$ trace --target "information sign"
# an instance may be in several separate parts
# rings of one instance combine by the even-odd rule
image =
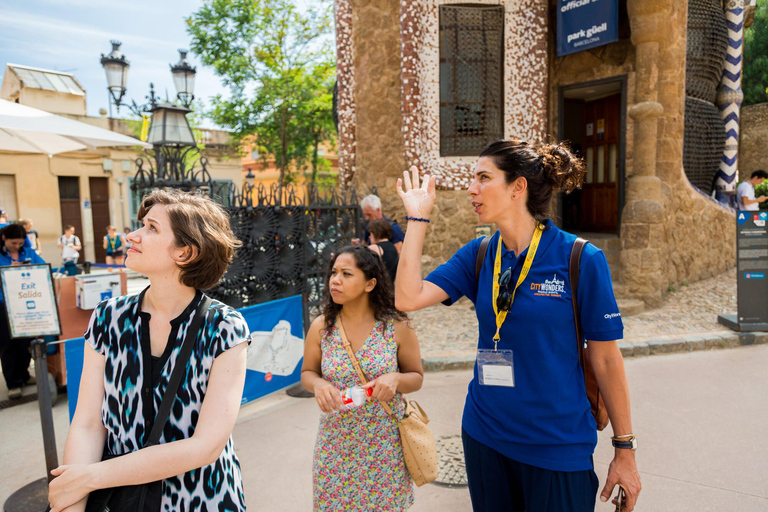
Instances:
[[[618,0],[557,0],[557,53],[559,57],[611,43],[618,40]]]
[[[11,338],[31,338],[47,336],[57,336],[61,334],[60,322],[51,273],[50,264],[39,264],[37,265],[17,265],[0,267],[0,278],[10,331]]]
[[[736,216],[737,230],[737,315],[720,315],[717,321],[739,331],[757,331],[768,330],[768,211],[738,211]]]

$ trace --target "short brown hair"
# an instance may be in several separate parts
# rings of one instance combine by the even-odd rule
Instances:
[[[368,232],[377,239],[382,240],[387,239],[387,240],[392,238],[393,232],[392,228],[388,221],[382,218],[371,221],[368,226]]]
[[[181,270],[179,280],[183,285],[202,290],[210,289],[218,283],[225,273],[234,256],[235,250],[242,245],[231,229],[229,217],[222,207],[211,200],[202,196],[176,190],[169,189],[153,191],[142,199],[137,218],[140,222],[153,206],[157,204],[164,205],[169,216],[177,247],[193,247],[198,250],[195,258],[191,251],[183,265],[178,265]]]

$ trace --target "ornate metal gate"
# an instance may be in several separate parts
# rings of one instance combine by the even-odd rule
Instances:
[[[323,189],[313,186],[306,188],[304,197],[300,197],[294,187],[264,187],[252,188],[246,185],[241,191],[234,187],[212,189],[210,196],[228,206],[234,233],[243,243],[228,271],[218,286],[208,291],[209,295],[236,308],[262,303],[299,294],[303,295],[305,324],[308,328],[310,317],[319,313],[327,266],[332,254],[340,247],[350,244],[352,239],[361,237],[364,226],[362,212],[354,190]]]

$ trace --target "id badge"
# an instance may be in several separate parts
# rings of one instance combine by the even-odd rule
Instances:
[[[479,381],[481,385],[491,386],[514,387],[514,375],[513,354],[512,350],[504,350],[478,349],[477,358]]]

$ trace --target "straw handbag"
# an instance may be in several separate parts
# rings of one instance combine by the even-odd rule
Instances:
[[[429,420],[427,415],[415,400],[406,400],[406,406],[403,418],[397,423],[400,434],[401,442],[406,466],[416,486],[422,486],[435,480],[438,473],[437,454],[434,438],[427,424]],[[359,363],[353,352],[341,322],[337,321],[342,340],[345,348],[362,383],[366,384],[368,380],[365,376]],[[397,420],[393,411],[386,402],[380,402],[382,406],[389,415]]]

